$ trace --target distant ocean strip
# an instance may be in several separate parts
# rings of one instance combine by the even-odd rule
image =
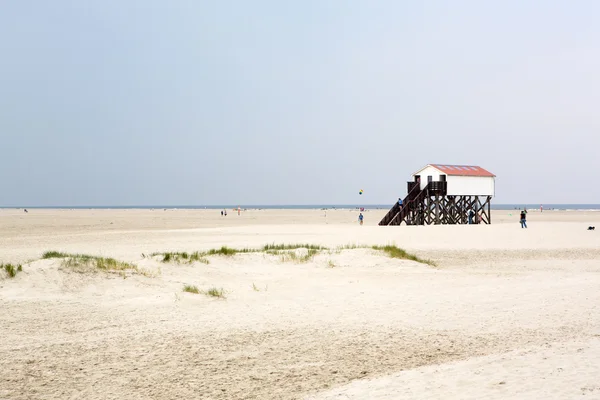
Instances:
[[[191,210],[200,209],[225,209],[230,210],[238,208],[238,205],[172,205],[155,205],[153,206],[54,206],[4,207],[0,206],[0,209],[21,209],[25,208],[32,209],[75,209],[79,210],[86,209],[187,209]],[[240,204],[239,207],[243,209],[287,209],[291,210],[314,209],[358,209],[362,208],[369,209],[389,209],[393,206],[390,204],[373,204],[351,205],[268,205],[244,205]],[[553,210],[571,210],[584,211],[589,210],[596,211],[600,211],[600,204],[544,204],[542,209],[546,211]],[[540,204],[492,204],[492,210],[510,210],[526,208],[527,209],[540,209]]]

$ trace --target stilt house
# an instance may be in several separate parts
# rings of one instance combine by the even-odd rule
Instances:
[[[407,195],[403,200],[402,205],[397,202],[380,222],[379,225],[401,225],[403,221],[407,225],[453,224],[484,223],[491,224],[491,200],[495,193],[495,175],[488,171],[478,166],[435,164],[429,164],[413,174],[413,180],[408,182]]]

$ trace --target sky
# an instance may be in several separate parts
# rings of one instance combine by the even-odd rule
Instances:
[[[600,41],[600,2],[591,0],[419,1],[383,0],[226,1],[182,0],[2,0],[0,6],[0,206],[26,206],[387,204],[404,195],[412,173],[429,163],[479,165],[497,175],[495,203],[600,203],[600,189],[594,171],[599,171]]]

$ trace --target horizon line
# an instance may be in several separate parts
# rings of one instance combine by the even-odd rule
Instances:
[[[331,207],[355,207],[390,206],[390,203],[351,204],[325,204],[327,203],[319,204],[251,204],[245,205],[221,204],[210,204],[202,205],[187,204],[176,204],[168,205],[164,204],[148,205],[75,205],[13,205],[5,206],[0,204],[0,209],[17,209],[30,208],[39,209],[50,208],[54,209],[71,208],[163,208],[230,208],[228,207],[236,208],[279,207],[322,207],[326,206]],[[515,205],[530,206],[534,205],[537,207],[541,205],[544,206],[562,205],[585,206],[593,205],[594,206],[600,206],[600,203],[538,203],[514,202],[512,203],[492,203],[492,208],[494,205],[501,206],[511,206]]]

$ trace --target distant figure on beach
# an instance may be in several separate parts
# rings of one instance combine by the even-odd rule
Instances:
[[[227,216],[227,212],[228,211],[224,210],[224,216]]]
[[[363,221],[364,217],[362,213],[360,213],[358,218],[360,225],[363,225]]]
[[[26,209],[23,210],[25,211],[23,212],[28,213],[28,210]]]
[[[239,216],[241,212],[241,208],[238,206],[237,212],[238,210],[238,214]]]
[[[472,209],[469,209],[468,214],[468,224],[473,224],[473,218],[475,213],[474,212]]]
[[[525,208],[520,214],[520,219],[521,227],[523,228],[527,228],[526,219],[527,210],[526,212]]]
[[[543,212],[543,205],[540,205],[540,212]]]
[[[224,216],[224,212],[225,211],[221,210],[221,216]]]

